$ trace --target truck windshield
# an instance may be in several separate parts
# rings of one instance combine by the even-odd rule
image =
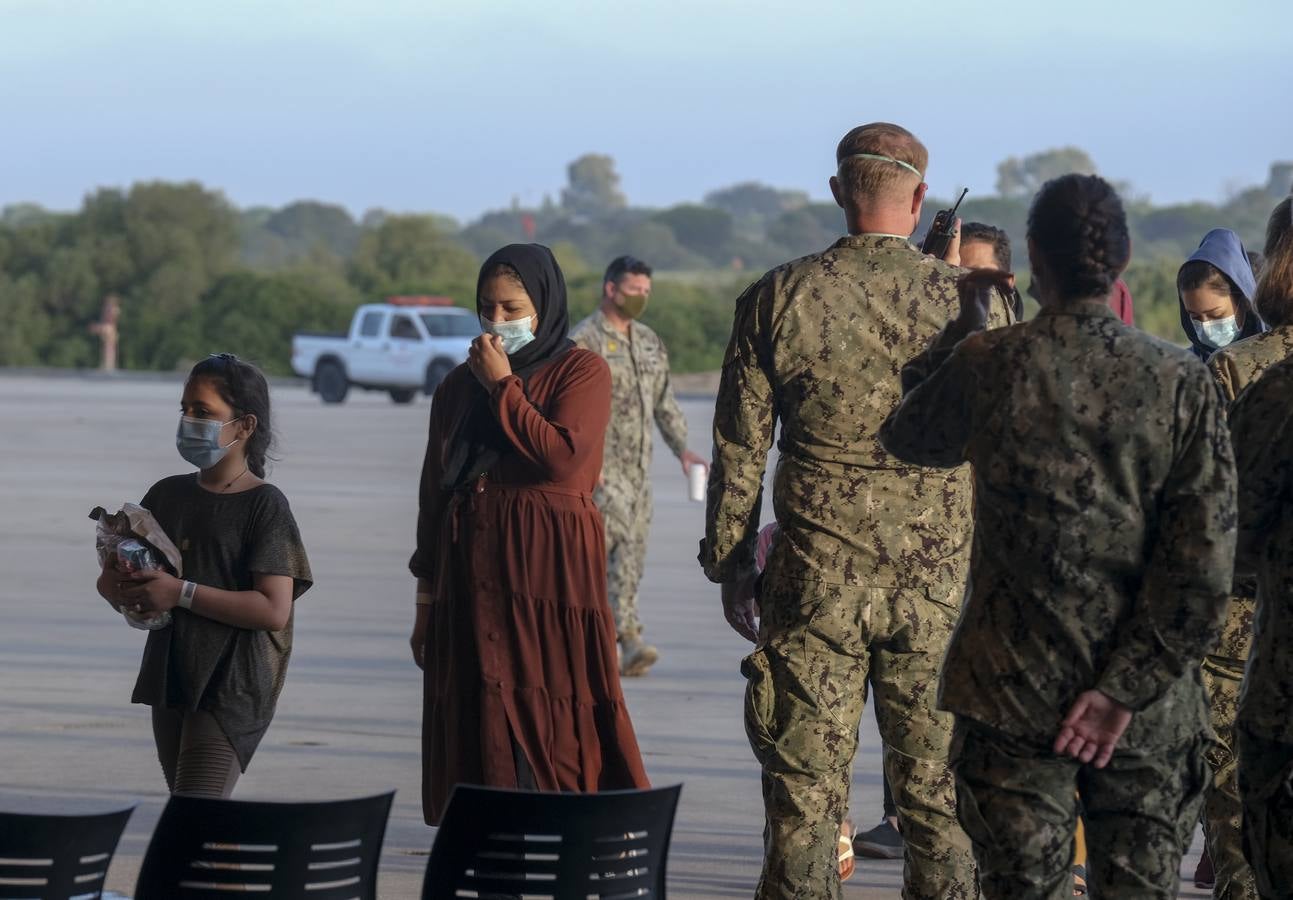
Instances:
[[[421,316],[423,322],[432,337],[474,337],[480,333],[479,323],[476,317],[460,315],[450,315],[427,313]]]

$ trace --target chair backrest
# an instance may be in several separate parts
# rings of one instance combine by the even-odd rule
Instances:
[[[260,802],[172,796],[162,814],[142,864],[136,890],[136,900],[229,900],[233,894],[247,892],[280,900],[375,900],[378,862],[394,792],[356,800],[292,803]]]
[[[499,895],[530,898],[619,900],[623,898],[664,898],[667,855],[681,785],[646,791],[616,791],[588,794],[523,792],[459,785],[454,790],[432,848],[423,889],[422,900]]]
[[[100,897],[110,862],[134,807],[112,812],[88,815],[47,815],[0,812],[0,898],[39,898],[43,900],[68,900],[75,897],[96,898]]]

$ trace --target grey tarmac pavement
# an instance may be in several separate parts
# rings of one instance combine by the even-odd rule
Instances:
[[[109,874],[108,887],[129,895],[152,827],[166,797],[145,708],[129,704],[143,638],[96,596],[91,507],[138,500],[155,479],[186,470],[173,447],[180,381],[0,375],[0,616],[0,809],[30,811],[100,810],[138,804]],[[382,898],[416,898],[433,832],[422,823],[419,798],[420,680],[407,649],[415,593],[406,565],[413,539],[417,482],[425,438],[427,403],[398,407],[381,394],[355,394],[341,407],[325,407],[300,387],[278,386],[273,394],[281,460],[270,475],[291,500],[313,565],[317,585],[299,603],[294,654],[277,717],[235,795],[247,799],[325,799],[398,790],[382,861],[380,888]],[[686,899],[749,897],[759,874],[762,820],[758,772],[743,733],[738,663],[747,645],[724,624],[716,588],[705,581],[694,559],[703,527],[703,507],[686,500],[686,478],[659,441],[652,477],[657,505],[641,601],[647,638],[661,648],[661,660],[646,678],[626,680],[625,688],[650,777],[656,784],[685,783],[668,866],[670,895]],[[853,786],[853,820],[866,829],[881,817],[880,748],[872,718],[865,718]],[[858,899],[898,897],[900,862],[862,860],[844,895]],[[711,400],[685,398],[693,449],[708,456]],[[1184,863],[1192,872],[1199,842]],[[1205,897],[1190,887],[1181,897]]]

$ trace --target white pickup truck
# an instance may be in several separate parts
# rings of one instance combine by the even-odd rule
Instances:
[[[326,404],[343,403],[351,387],[388,392],[395,403],[411,403],[419,392],[430,395],[447,373],[466,360],[470,343],[480,332],[478,317],[471,311],[453,306],[447,297],[391,297],[388,302],[361,306],[355,313],[347,336],[299,334],[292,338],[292,368],[297,374],[310,379],[311,387]]]

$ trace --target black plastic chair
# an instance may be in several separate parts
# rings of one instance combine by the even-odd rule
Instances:
[[[108,813],[85,815],[48,815],[0,812],[0,898],[38,898],[42,900],[68,900],[72,898],[100,898],[109,865],[134,807]]]
[[[667,855],[681,785],[646,791],[615,791],[592,794],[522,792],[463,785],[456,786],[431,850],[422,896],[423,900],[490,896],[535,898],[619,900],[623,898],[664,898]]]
[[[260,802],[172,796],[162,814],[145,855],[136,889],[136,900],[227,900],[236,893],[248,892],[281,900],[375,900],[378,863],[394,791],[382,795],[354,800],[293,803]]]

